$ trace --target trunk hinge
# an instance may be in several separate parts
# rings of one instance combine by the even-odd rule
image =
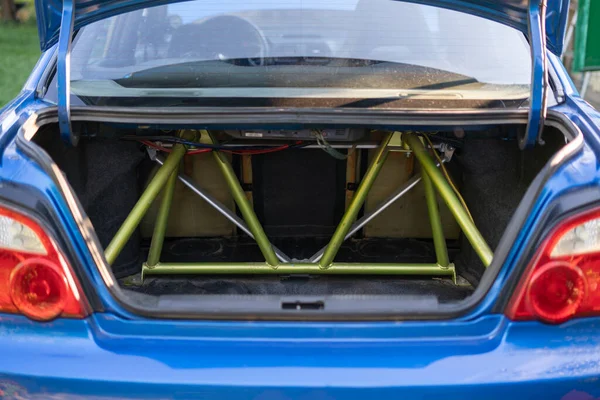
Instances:
[[[63,0],[63,7],[58,45],[57,74],[58,110],[58,119],[61,138],[69,145],[76,146],[80,137],[73,132],[71,124],[70,95],[70,82],[71,64],[70,60],[71,54],[71,45],[73,36],[75,11],[74,0]]]
[[[532,69],[532,76],[530,100],[530,110],[527,127],[524,133],[519,135],[519,146],[521,149],[530,148],[540,141],[546,115],[548,80],[545,19],[546,9],[546,0],[537,1],[533,0],[530,4],[528,16],[528,26],[531,49]]]

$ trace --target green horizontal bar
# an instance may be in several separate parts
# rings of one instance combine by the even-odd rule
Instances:
[[[435,264],[410,264],[376,263],[367,264],[359,263],[334,263],[327,269],[320,268],[319,264],[303,263],[283,264],[276,266],[271,266],[265,263],[257,262],[253,263],[159,263],[153,267],[143,264],[142,275],[199,274],[352,274],[375,275],[414,275],[455,276],[455,271],[453,263],[445,268]]]

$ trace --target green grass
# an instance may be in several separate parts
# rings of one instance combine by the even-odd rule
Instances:
[[[4,105],[18,94],[30,73],[40,55],[36,23],[14,24],[0,23],[0,108]]]

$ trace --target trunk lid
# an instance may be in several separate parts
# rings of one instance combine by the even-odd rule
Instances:
[[[178,1],[161,0],[157,1],[137,0],[61,0],[57,1],[35,0],[41,51],[46,50],[57,43],[61,26],[61,15],[65,4],[72,4],[74,11],[74,29],[76,30],[92,22],[137,9],[150,7]],[[412,2],[450,9],[484,17],[512,26],[529,36],[528,25],[528,14],[531,6],[538,5],[536,1],[521,0],[414,0]],[[568,10],[569,0],[548,1],[545,22],[545,26],[548,49],[558,55],[562,53]]]
[[[521,148],[532,147],[537,141],[542,130],[546,112],[546,95],[548,83],[546,61],[546,49],[557,54],[561,54],[568,10],[568,0],[557,0],[546,4],[546,0],[489,0],[485,1],[465,0],[410,0],[414,2],[449,9],[483,17],[514,27],[524,33],[528,39],[531,47],[532,73],[529,106],[530,111],[528,127],[521,135],[519,142]],[[37,19],[41,49],[46,50],[58,42],[57,74],[59,123],[62,139],[73,146],[78,144],[77,134],[71,129],[70,116],[70,62],[71,42],[74,31],[92,22],[130,11],[175,2],[162,0],[158,1],[126,0],[66,0],[58,1],[36,0]],[[274,7],[278,3],[273,1]]]

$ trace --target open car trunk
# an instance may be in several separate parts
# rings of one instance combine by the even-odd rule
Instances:
[[[435,297],[438,303],[460,302],[470,296],[479,283],[486,267],[465,236],[452,212],[436,191],[434,195],[440,214],[439,222],[453,273],[393,273],[351,270],[345,274],[342,267],[361,265],[374,271],[378,265],[436,265],[439,261],[433,239],[430,212],[422,179],[391,203],[389,199],[421,174],[421,165],[406,145],[391,147],[380,170],[351,224],[388,204],[386,208],[344,241],[333,260],[340,268],[334,273],[313,273],[303,266],[315,261],[314,255],[328,244],[348,209],[379,150],[378,145],[391,133],[359,126],[346,129],[327,129],[272,131],[240,128],[236,130],[209,132],[225,152],[219,152],[229,162],[249,204],[271,244],[290,260],[282,264],[301,269],[268,274],[248,267],[247,272],[232,273],[222,266],[251,262],[253,266],[267,266],[261,248],[243,230],[179,180],[174,187],[159,264],[212,266],[201,273],[192,269],[140,274],[147,259],[166,185],[151,205],[110,267],[124,290],[152,295],[277,295],[292,299],[291,303],[282,303],[283,308],[301,306],[292,300],[304,296],[352,295],[402,295]],[[68,148],[60,141],[57,127],[51,124],[42,127],[32,140],[47,152],[64,173],[92,222],[102,246],[106,248],[160,168],[160,164],[149,155],[148,149],[154,147],[173,152],[175,146],[167,138],[176,138],[179,132],[130,129],[99,123],[84,123],[73,127],[83,133],[78,148]],[[437,132],[426,132],[438,156],[445,161],[444,168],[467,205],[475,225],[491,249],[495,248],[527,188],[544,165],[565,143],[565,136],[558,129],[546,127],[543,136],[545,144],[525,152],[519,150],[515,137],[522,126],[504,125],[464,131],[461,127]],[[197,152],[178,163],[178,172],[241,220],[245,218],[212,152]],[[196,139],[200,139],[207,131],[193,131]],[[327,309],[322,303],[316,302],[311,307]],[[168,154],[158,150],[159,157],[164,161]],[[314,140],[320,132],[323,139]]]

